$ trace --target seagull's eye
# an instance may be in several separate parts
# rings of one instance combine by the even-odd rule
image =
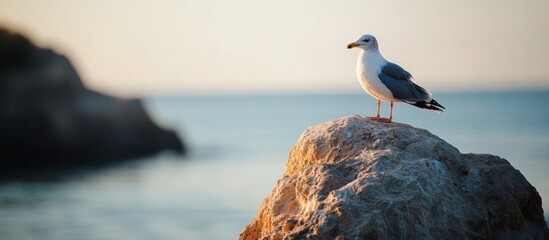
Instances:
[[[364,42],[369,42],[370,40],[369,39],[365,39]]]

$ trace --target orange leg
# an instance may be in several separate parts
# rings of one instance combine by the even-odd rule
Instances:
[[[384,122],[388,122],[386,123],[390,122],[390,119],[385,118],[381,118],[380,115],[380,108],[381,102],[378,98],[377,103],[377,107],[376,116],[374,117],[367,117],[370,119],[375,121]]]
[[[379,118],[380,116],[380,105],[381,103],[379,99],[377,101],[377,109],[376,118]]]
[[[380,115],[380,109],[381,101],[379,100],[377,100],[377,109],[376,116],[374,117],[369,117],[369,119],[374,120],[380,122],[388,123],[392,122],[392,117],[393,101],[390,102],[390,117],[388,118],[381,118]]]
[[[390,113],[389,122],[393,121],[392,120],[393,105],[393,101],[391,101],[390,104]]]

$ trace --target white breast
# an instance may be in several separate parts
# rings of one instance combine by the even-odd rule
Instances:
[[[378,51],[361,51],[358,58],[357,63],[357,76],[360,83],[364,90],[369,94],[375,98],[380,100],[387,101],[395,101],[393,95],[390,91],[381,81],[378,76],[381,71],[381,67],[387,62],[381,55]]]

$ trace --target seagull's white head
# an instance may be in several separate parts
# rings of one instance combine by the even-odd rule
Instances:
[[[373,36],[368,34],[362,36],[357,40],[356,41],[349,44],[347,46],[348,49],[353,49],[351,48],[357,47],[365,51],[378,49],[378,44],[376,38]]]

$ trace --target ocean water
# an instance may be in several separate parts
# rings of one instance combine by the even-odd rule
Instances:
[[[294,143],[306,127],[351,114],[370,115],[375,113],[375,100],[365,94],[339,94],[216,96],[150,96],[145,99],[146,106],[157,123],[173,128],[181,134],[189,145],[191,152],[185,157],[167,153],[93,170],[81,169],[51,181],[17,182],[0,184],[0,239],[24,240],[39,239],[235,239],[241,231],[254,217],[262,199],[268,195],[283,172],[287,156]],[[544,200],[544,210],[549,208],[549,91],[507,92],[448,93],[436,94],[435,98],[448,109],[444,114],[437,114],[400,103],[395,104],[394,120],[429,130],[456,147],[462,152],[490,153],[507,159],[536,187]],[[388,115],[388,106],[385,102],[382,106],[382,115]]]

